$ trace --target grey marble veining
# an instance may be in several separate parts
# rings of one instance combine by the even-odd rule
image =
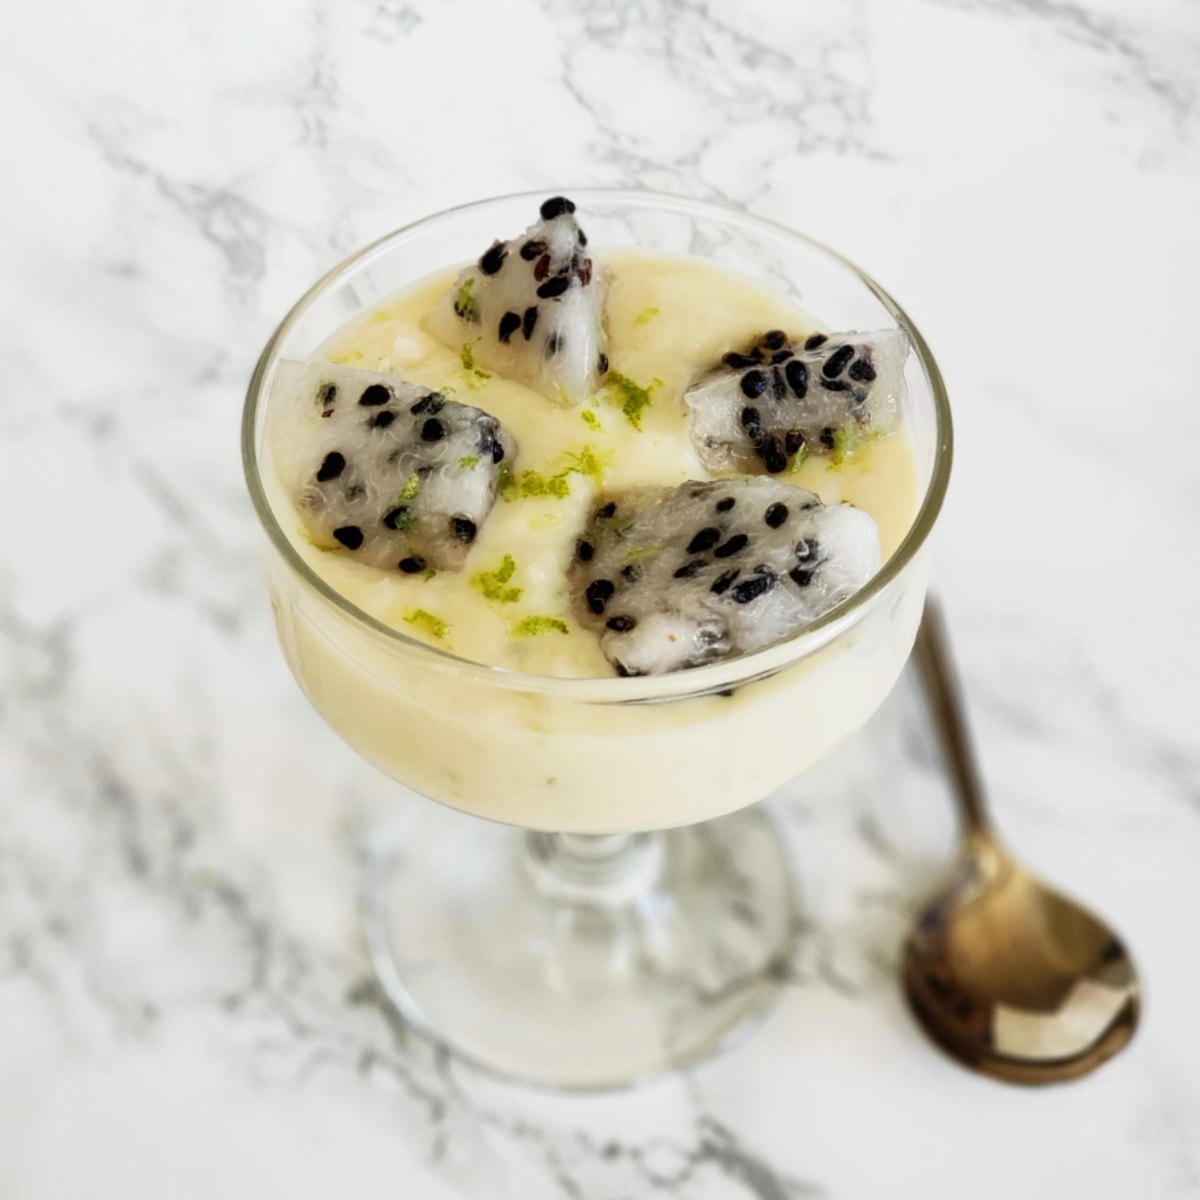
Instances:
[[[1200,15],[1187,0],[859,0],[821,5],[545,0],[154,5],[126,0],[109,7],[24,5],[7,16],[0,65],[8,185],[0,192],[0,300],[9,377],[0,402],[0,829],[0,1196],[272,1195],[574,1198],[1200,1196],[1200,1054],[1194,1018],[1200,971],[1182,948],[1200,893],[1200,640],[1196,636],[1199,412],[1186,373],[1200,301]],[[405,221],[471,197],[571,182],[655,187],[730,201],[799,226],[861,261],[906,302],[947,371],[960,436],[957,473],[939,539],[938,579],[948,604],[1001,825],[1033,865],[1109,915],[1130,941],[1148,981],[1147,1022],[1129,1054],[1083,1086],[1031,1094],[966,1077],[923,1044],[894,986],[899,940],[951,851],[953,821],[911,683],[838,756],[770,801],[792,844],[805,903],[805,937],[782,1004],[752,1041],[687,1075],[623,1097],[560,1100],[479,1079],[392,1020],[369,973],[354,911],[362,832],[403,798],[319,724],[287,675],[274,643],[236,446],[242,392],[259,349],[290,302],[341,255]]]

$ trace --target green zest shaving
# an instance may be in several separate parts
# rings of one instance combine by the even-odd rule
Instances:
[[[633,427],[640,431],[642,414],[652,403],[652,392],[655,387],[660,386],[662,381],[657,379],[653,380],[644,388],[617,371],[611,370],[604,385],[613,392],[621,402],[621,411]]]
[[[661,545],[647,545],[628,551],[623,559],[626,563],[646,558],[654,557],[663,551],[665,547]]]
[[[807,445],[802,444],[793,459],[790,469],[792,473],[798,473],[802,468],[809,455],[809,451]]]
[[[523,591],[522,587],[506,587],[516,570],[516,564],[511,555],[505,554],[498,567],[490,571],[481,571],[472,576],[471,583],[489,600],[501,603],[511,603],[519,599]]]
[[[472,342],[464,343],[460,352],[460,359],[463,370],[464,381],[469,389],[477,390],[483,386],[485,381],[491,378],[490,374],[475,367]]]
[[[459,458],[457,464],[460,469],[474,469],[478,464],[480,460],[479,456],[466,456]]]
[[[536,615],[526,617],[512,626],[510,630],[512,636],[519,637],[528,637],[553,632],[568,634],[570,630],[564,620],[553,617]]]
[[[456,313],[465,320],[470,321],[474,316],[474,303],[472,292],[475,281],[474,276],[464,280],[458,290],[454,306]]]
[[[584,446],[579,453],[567,452],[565,456],[568,460],[568,465],[560,474],[564,476],[571,473],[579,474],[594,479],[598,484],[603,482],[606,457],[597,454],[591,446]]]
[[[346,352],[330,354],[327,359],[334,364],[348,364],[358,362],[362,360],[363,356],[362,352],[357,350],[351,350]]]
[[[415,511],[402,505],[395,516],[391,518],[391,526],[398,532],[408,532],[416,525],[417,515]]]
[[[531,469],[522,470],[519,477],[515,477],[511,471],[505,472],[505,465],[501,466],[499,486],[502,495],[505,499],[554,497],[560,499],[570,495],[569,474],[579,474],[594,479],[598,484],[603,482],[606,457],[597,453],[593,447],[585,446],[578,452],[567,452],[564,456],[568,464],[557,472],[550,475]]]
[[[593,411],[585,409],[580,414],[582,420],[588,427],[594,430],[598,430],[602,429],[602,425]]]
[[[436,639],[445,640],[449,632],[450,627],[446,622],[424,609],[418,608],[405,613],[403,618],[406,622],[419,628]]]
[[[560,499],[570,495],[570,488],[564,473],[552,476],[548,476],[531,469],[522,471],[515,490],[521,498],[538,498],[550,496]]]
[[[414,499],[417,495],[420,489],[420,482],[418,474],[414,472],[407,479],[398,497],[398,503],[402,503]]]
[[[834,432],[834,445],[827,471],[841,466],[844,462],[853,457],[864,447],[880,440],[885,436],[885,431],[876,428],[864,430],[859,427],[843,427]]]
[[[635,323],[639,325],[645,325],[661,312],[658,307],[652,306],[644,309],[639,313],[635,319]]]

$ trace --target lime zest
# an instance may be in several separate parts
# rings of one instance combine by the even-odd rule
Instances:
[[[420,481],[418,473],[414,472],[407,479],[398,496],[398,503],[402,503],[414,499],[417,495],[420,489]]]
[[[568,451],[564,454],[569,463],[560,474],[564,476],[571,473],[579,474],[593,479],[598,483],[603,483],[604,474],[610,455],[602,453],[597,453],[591,445],[584,445],[578,453]]]
[[[335,364],[345,365],[361,361],[363,357],[363,353],[358,350],[350,350],[346,351],[333,353],[328,356],[328,361]]]
[[[603,428],[596,414],[591,409],[583,409],[580,414],[582,421],[590,428],[598,431]]]
[[[506,553],[497,567],[489,571],[481,571],[472,576],[471,582],[488,600],[503,603],[511,603],[519,599],[523,591],[522,587],[506,587],[516,570],[516,562],[510,554]]]
[[[560,618],[540,615],[530,615],[512,625],[510,629],[511,636],[522,637],[538,636],[546,633],[555,632],[562,634],[569,634],[569,628],[566,622]]]
[[[834,445],[827,470],[833,470],[855,456],[861,449],[878,441],[886,436],[886,431],[878,428],[868,429],[856,426],[844,426],[836,430],[833,437]]]
[[[623,560],[627,563],[656,556],[662,552],[666,547],[662,545],[647,545],[630,550],[626,553]]]
[[[474,355],[474,342],[468,341],[463,344],[460,353],[463,379],[469,389],[474,390],[480,389],[491,376],[488,372],[482,371],[475,366]]]
[[[473,320],[475,315],[475,307],[472,292],[476,279],[472,276],[465,279],[459,286],[453,308],[458,316],[467,321]]]
[[[550,496],[560,499],[564,498],[570,494],[570,488],[565,473],[549,476],[532,469],[525,469],[521,473],[516,489],[522,498],[538,498]]]
[[[650,322],[653,318],[659,314],[660,310],[657,306],[650,306],[640,311],[635,319],[635,324],[640,325],[644,325]]]
[[[480,456],[467,456],[461,457],[457,460],[457,464],[460,469],[469,469],[473,470],[478,464],[480,460]]]
[[[437,640],[446,640],[450,627],[448,623],[422,607],[406,611],[403,616],[404,621],[422,630]]]
[[[397,532],[409,532],[417,523],[417,514],[413,509],[400,505],[395,516],[391,518],[390,526]]]
[[[552,475],[533,469],[523,469],[518,478],[510,471],[505,475],[505,465],[501,466],[499,487],[502,495],[506,499],[551,497],[561,499],[571,494],[568,476],[578,473],[602,484],[609,454],[597,451],[590,445],[585,445],[577,452],[565,452],[566,465]]]
[[[640,432],[642,413],[653,403],[652,391],[663,384],[657,377],[645,386],[640,385],[619,372],[611,369],[604,385],[620,400],[622,413],[634,428]]]
[[[807,444],[802,444],[794,456],[790,469],[791,473],[799,473],[810,454]]]

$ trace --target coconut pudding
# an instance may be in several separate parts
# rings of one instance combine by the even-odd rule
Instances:
[[[368,628],[278,571],[275,604],[288,661],[318,710],[365,756],[418,790],[468,811],[537,828],[599,832],[659,827],[702,819],[755,800],[817,759],[872,712],[905,660],[924,593],[919,571],[886,609],[829,638],[798,663],[739,675],[738,659],[793,636],[865,587],[906,535],[919,504],[919,471],[906,424],[903,369],[908,348],[902,331],[832,332],[757,285],[698,259],[592,249],[571,201],[554,197],[526,232],[485,249],[469,267],[413,285],[336,332],[313,361],[280,363],[272,380],[264,472],[272,506],[295,549],[330,590],[379,624]],[[794,746],[789,756],[733,761],[720,748],[744,740]],[[613,689],[621,677],[673,676],[647,705]],[[727,663],[731,678],[694,672]]]

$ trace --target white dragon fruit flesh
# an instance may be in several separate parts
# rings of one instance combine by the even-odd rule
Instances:
[[[908,340],[902,330],[867,333],[818,334],[791,341],[783,330],[772,330],[744,350],[731,352],[692,383],[683,397],[691,411],[691,436],[698,454],[708,470],[782,473],[802,449],[809,453],[826,454],[866,433],[888,433],[898,426]]]
[[[272,409],[278,470],[315,542],[333,547],[335,543],[366,564],[408,573],[460,567],[495,501],[501,463],[515,455],[515,442],[492,415],[396,377],[323,362],[281,363],[274,386]]]
[[[469,343],[474,364],[530,386],[549,399],[567,405],[579,404],[596,391],[609,368],[603,310],[607,284],[603,272],[586,251],[587,238],[574,217],[575,205],[564,197],[553,197],[541,205],[540,220],[520,236],[508,242],[496,241],[475,263],[465,269],[428,319],[431,332],[455,349]]]
[[[602,497],[577,545],[571,576],[573,605],[580,623],[598,634],[605,655],[621,675],[661,674],[756,650],[793,633],[850,597],[872,577],[882,563],[878,532],[872,516],[848,504],[824,506],[814,493],[760,477],[685,483],[675,487],[644,487]]]

